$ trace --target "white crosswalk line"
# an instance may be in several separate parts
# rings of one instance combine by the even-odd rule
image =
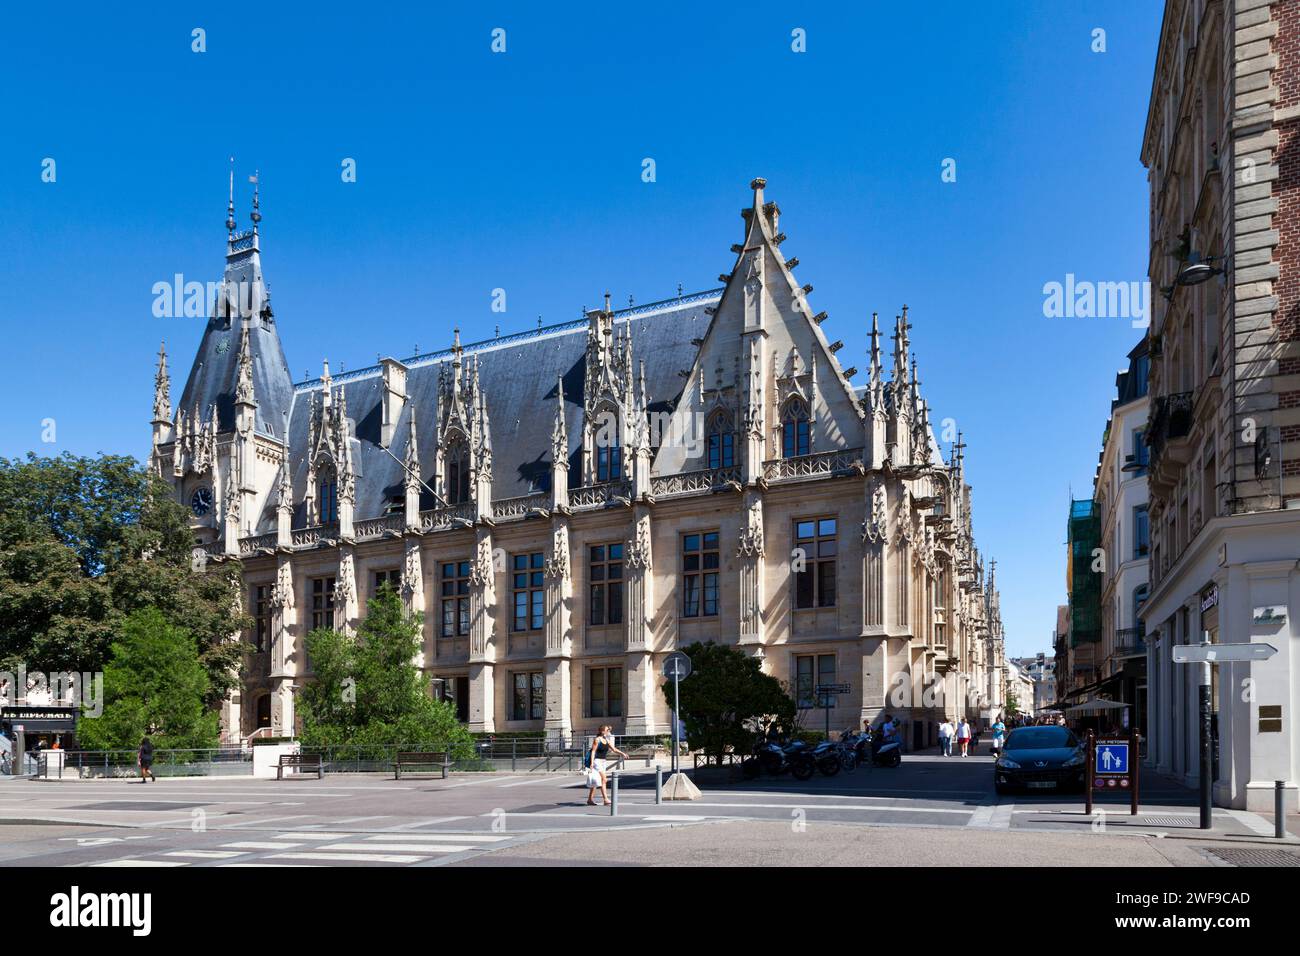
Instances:
[[[271,854],[270,858],[283,859],[306,859],[345,862],[411,863],[422,861],[426,857],[409,855],[356,853],[340,852],[305,852],[296,852]]]
[[[299,843],[278,842],[264,841],[266,842],[254,841],[241,841],[221,845],[226,848],[252,850],[279,850],[297,847],[303,845]]]
[[[204,859],[227,859],[239,856],[244,854],[237,851],[207,850],[197,850],[184,850],[170,851],[163,854],[169,857],[184,857]]]
[[[225,863],[216,865],[219,867],[234,867],[247,868],[251,867],[264,868],[283,868],[287,867],[302,868],[317,868],[318,864],[296,863],[269,863],[243,862],[241,863]]]
[[[373,852],[400,852],[431,853],[447,853],[466,852],[477,848],[473,845],[442,844],[339,843],[319,846],[319,850],[334,850]]]
[[[141,859],[119,859],[90,864],[94,867],[118,867],[122,868],[133,867],[182,867],[190,864],[179,861],[153,861]]]
[[[400,839],[404,841],[451,842],[473,842],[477,843],[494,842],[500,842],[512,839],[512,837],[481,834],[447,833],[440,834],[424,833],[408,833],[404,832],[400,834]],[[386,841],[396,839],[394,834],[386,833],[368,836],[364,838],[371,841]]]
[[[305,840],[328,841],[353,838],[353,834],[348,833],[328,832],[295,832],[293,833],[281,833],[276,835],[275,839],[284,840]]]
[[[405,833],[406,831],[426,826],[430,826],[467,819],[469,818],[465,816],[448,816],[416,821],[404,824],[382,828],[384,832],[398,832]]]

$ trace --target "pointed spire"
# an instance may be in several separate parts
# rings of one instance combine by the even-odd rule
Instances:
[[[260,184],[260,172],[256,170],[254,174],[250,179],[254,186],[252,211],[250,217],[253,224],[253,230],[254,236],[258,234],[259,225],[261,220],[259,192]]]
[[[892,337],[894,343],[893,350],[893,384],[897,390],[906,383],[908,367],[908,357],[910,348],[908,336],[909,325],[907,319],[907,309],[904,305],[902,315],[896,317],[896,327]]]
[[[420,482],[420,465],[418,448],[416,418],[416,408],[412,405],[409,418],[409,435],[404,464],[406,473],[405,482],[405,487],[407,491],[414,489],[418,495]]]
[[[288,454],[287,453],[281,464],[278,482],[278,510],[282,512],[291,512],[293,508],[291,479]]]
[[[233,185],[233,169],[234,157],[230,156],[229,184],[229,196],[226,225],[228,230],[228,239],[233,241],[235,232],[236,222],[234,216]]]
[[[568,460],[568,447],[567,428],[565,414],[565,401],[562,377],[557,377],[557,402],[552,434],[552,456],[554,465]]]
[[[253,373],[253,368],[248,327],[244,325],[242,332],[238,365],[235,404],[246,405],[255,405]]]
[[[165,341],[160,344],[155,382],[155,393],[153,415],[155,423],[166,423],[171,419],[170,388],[170,382],[166,362]]]

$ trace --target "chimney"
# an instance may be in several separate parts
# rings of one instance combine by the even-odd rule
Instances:
[[[402,410],[407,397],[406,390],[406,381],[407,367],[398,360],[391,358],[381,360],[384,389],[380,446],[390,448]]]

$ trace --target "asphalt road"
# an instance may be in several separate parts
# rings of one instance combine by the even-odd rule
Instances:
[[[1084,815],[1082,795],[1022,795],[999,797],[993,792],[991,759],[909,755],[898,769],[874,768],[800,783],[788,777],[706,786],[700,801],[654,803],[654,774],[633,770],[622,777],[618,816],[585,804],[586,793],[576,774],[462,774],[447,779],[344,774],[279,781],[244,778],[182,778],[147,784],[121,780],[0,782],[0,865],[167,866],[361,866],[633,864],[833,865],[842,864],[1221,865],[1198,830],[1194,793],[1156,778],[1146,781],[1141,814],[1130,818],[1126,803],[1103,804],[1104,812]],[[1272,821],[1255,814],[1216,809],[1214,839],[1262,845],[1272,832]]]

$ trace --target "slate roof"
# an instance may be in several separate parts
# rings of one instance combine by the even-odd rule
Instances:
[[[465,345],[464,362],[478,362],[479,382],[487,401],[493,454],[493,499],[510,498],[550,489],[552,436],[558,378],[563,380],[570,455],[570,487],[580,485],[580,451],[588,321],[579,320],[529,333]],[[381,448],[383,381],[380,365],[333,376],[332,388],[344,388],[348,415],[352,423],[357,519],[382,516],[391,499],[404,499],[404,466],[411,409],[415,409],[422,478],[429,486],[434,483],[439,368],[452,360],[450,350],[407,360],[407,397],[389,449]],[[680,397],[687,380],[678,373],[691,368],[698,350],[692,339],[703,338],[712,318],[704,309],[719,302],[721,289],[615,313],[615,326],[631,325],[634,362],[643,364],[650,412],[672,409]],[[304,505],[312,403],[322,390],[319,378],[293,386],[289,424],[291,479],[296,503],[293,527],[305,526]],[[273,492],[259,520],[258,533],[274,531],[277,502]],[[434,508],[434,499],[425,491],[420,508]]]
[[[209,319],[177,410],[191,416],[197,402],[200,418],[207,419],[210,406],[216,406],[217,432],[230,432],[235,428],[234,395],[237,381],[241,328],[237,314],[233,322],[218,314]],[[273,319],[268,321],[258,318],[249,327],[255,397],[258,403],[255,420],[257,432],[283,441],[284,429],[283,411],[290,407],[294,392],[292,381]],[[254,275],[255,259],[250,255],[236,257],[228,263],[225,275],[228,282],[243,283],[248,287],[261,281],[260,275]]]

